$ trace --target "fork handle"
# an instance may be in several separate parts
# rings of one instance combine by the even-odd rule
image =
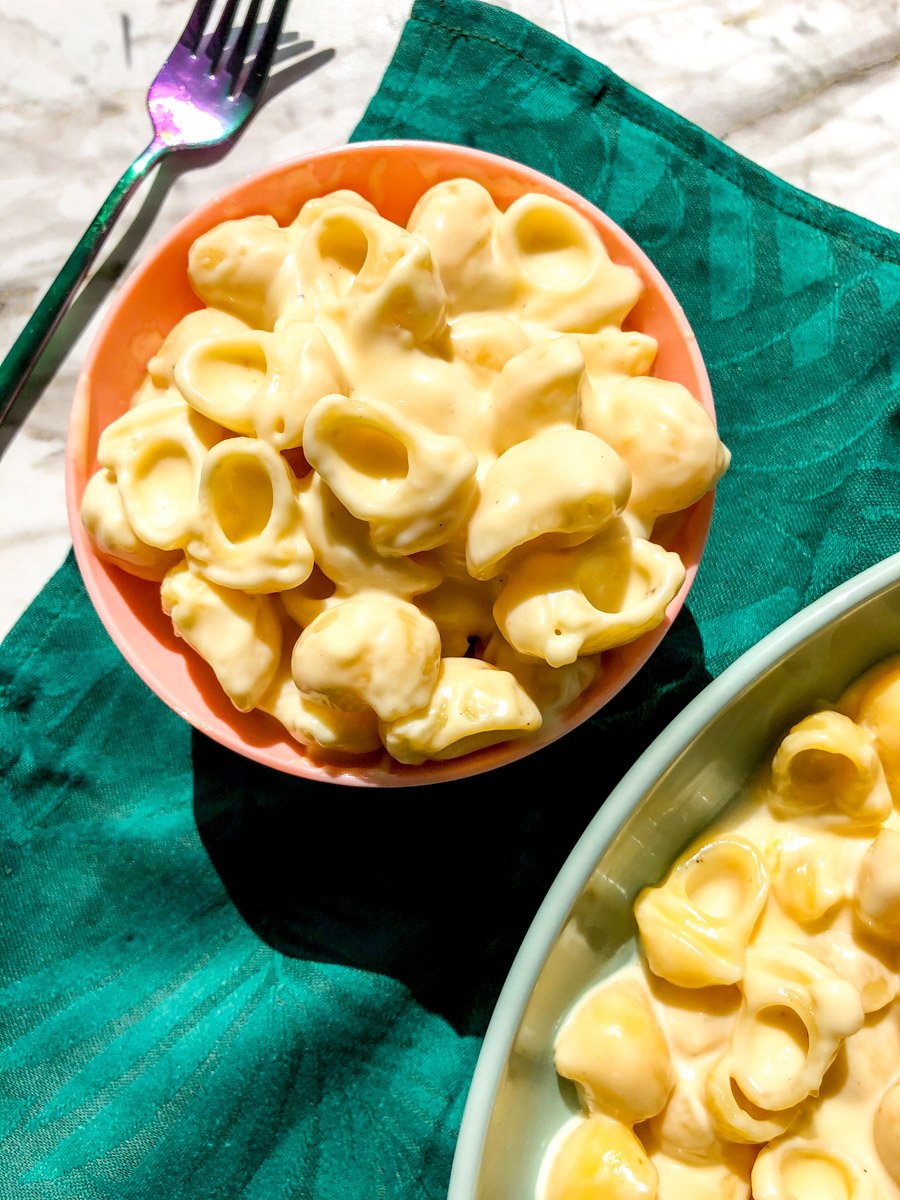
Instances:
[[[171,147],[155,137],[141,154],[131,163],[114,187],[39,303],[33,314],[0,365],[0,424],[2,424],[55,330],[128,199],[143,177]]]

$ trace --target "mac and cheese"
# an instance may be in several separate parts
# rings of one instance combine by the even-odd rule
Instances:
[[[536,1200],[720,1200],[898,1200],[900,1196],[900,795],[892,756],[900,742],[900,656],[873,667],[848,688],[834,708],[811,713],[788,731],[738,805],[677,860],[665,878],[636,897],[639,955],[583,996],[563,1020],[555,1042],[555,1070],[575,1084],[582,1112],[560,1131],[546,1154]],[[614,1191],[609,1163],[618,1163]]]
[[[188,277],[202,307],[181,319],[152,357],[130,408],[100,436],[97,471],[83,494],[82,517],[98,553],[136,575],[158,582],[175,631],[207,662],[237,709],[266,711],[312,753],[367,754],[382,747],[405,764],[454,757],[491,743],[529,736],[572,704],[602,669],[603,652],[658,626],[685,579],[685,565],[653,536],[656,518],[685,510],[716,485],[730,461],[709,414],[682,386],[651,375],[657,345],[648,335],[620,327],[643,291],[637,272],[612,262],[595,227],[570,206],[539,194],[524,195],[502,212],[482,185],[462,178],[437,184],[422,196],[404,229],[353,192],[339,191],[308,201],[287,226],[266,215],[224,221],[195,240],[188,257]]]

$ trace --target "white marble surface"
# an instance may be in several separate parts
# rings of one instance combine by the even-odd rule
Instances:
[[[603,61],[631,82],[789,181],[892,228],[900,227],[900,3],[896,0],[633,0],[627,7],[590,0],[503,0],[513,9]],[[129,0],[127,8],[94,0],[0,0],[0,356],[6,351],[120,173],[150,138],[144,101],[147,85],[181,29],[191,0]],[[217,163],[174,175],[165,169],[135,195],[83,292],[22,399],[32,404],[25,419],[0,434],[0,638],[62,561],[69,544],[63,489],[63,451],[69,402],[82,358],[116,286],[109,274],[121,262],[124,276],[148,248],[200,201],[232,182],[270,163],[345,141],[378,85],[409,10],[409,0],[335,0],[327,5],[295,0],[286,25],[313,55],[333,50],[331,59],[269,100],[239,144]]]

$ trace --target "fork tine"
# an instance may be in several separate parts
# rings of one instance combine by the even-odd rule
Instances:
[[[266,25],[265,32],[249,71],[242,92],[253,99],[257,96],[268,74],[288,9],[290,0],[276,0]]]
[[[206,48],[206,52],[210,65],[210,73],[215,74],[219,60],[224,49],[229,34],[231,30],[238,3],[238,0],[227,0],[224,9],[213,33],[210,38]]]
[[[196,50],[203,32],[208,17],[213,5],[214,0],[197,0],[190,16],[179,40],[179,44],[183,46],[192,53]]]
[[[261,0],[251,0],[250,4],[238,37],[226,64],[226,72],[236,85],[246,56],[249,43],[255,28]]]

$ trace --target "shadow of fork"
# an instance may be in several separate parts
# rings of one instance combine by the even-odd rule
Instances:
[[[202,150],[184,151],[163,160],[159,165],[147,193],[121,237],[106,254],[65,313],[29,379],[16,399],[5,421],[0,427],[0,459],[49,384],[54,378],[73,347],[136,255],[173,185],[185,172],[217,163],[228,153],[228,146],[214,146]],[[256,114],[283,91],[333,59],[336,53],[332,47],[314,51],[314,42],[296,40],[296,35],[286,34],[281,39],[274,58],[276,68],[268,79]]]

